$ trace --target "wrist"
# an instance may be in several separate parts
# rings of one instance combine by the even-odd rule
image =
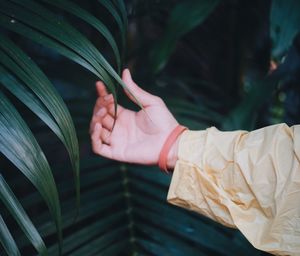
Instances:
[[[174,143],[171,148],[167,157],[167,167],[169,170],[173,170],[175,166],[176,162],[178,159],[178,153],[179,143],[180,137],[183,135],[179,135]]]
[[[178,124],[172,131],[167,138],[160,152],[158,164],[161,170],[162,170],[168,173],[168,159],[169,161],[169,166],[170,168],[174,168],[177,158],[179,140],[177,139],[180,137],[181,133],[185,131],[187,128],[183,126]]]

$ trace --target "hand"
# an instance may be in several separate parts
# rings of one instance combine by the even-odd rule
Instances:
[[[111,94],[108,93],[104,84],[100,81],[96,83],[96,87],[99,97],[96,102],[94,109],[90,127],[93,151],[97,154],[112,159],[125,162],[149,165],[154,165],[158,163],[159,155],[161,149],[166,139],[171,132],[178,124],[176,120],[170,112],[162,100],[158,97],[150,94],[139,87],[132,80],[129,70],[127,69],[123,71],[122,79],[129,89],[142,105],[144,109],[137,112],[126,109],[118,104],[117,109],[117,115],[115,125],[113,129],[114,117],[114,100]],[[173,168],[177,158],[177,154],[178,140],[174,144],[168,156],[168,167]],[[125,92],[132,101],[136,103],[133,97],[125,90]]]

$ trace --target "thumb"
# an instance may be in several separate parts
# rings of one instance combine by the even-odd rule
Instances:
[[[129,70],[127,69],[123,70],[122,79],[127,86],[130,91],[129,93],[129,91],[125,89],[125,92],[128,97],[135,103],[137,104],[136,99],[133,97],[136,97],[137,99],[142,105],[144,107],[151,105],[152,105],[157,102],[156,101],[157,97],[145,91],[141,88],[133,81]]]

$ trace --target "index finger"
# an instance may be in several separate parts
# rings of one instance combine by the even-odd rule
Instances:
[[[108,95],[108,93],[106,87],[102,81],[97,81],[96,84],[96,89],[99,97],[103,97],[107,95]]]

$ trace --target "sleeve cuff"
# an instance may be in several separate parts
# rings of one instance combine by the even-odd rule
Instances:
[[[215,203],[221,199],[218,198],[219,192],[219,188],[209,180],[206,173],[203,170],[203,156],[207,137],[209,129],[204,131],[185,131],[182,135],[179,142],[178,157],[174,170],[168,193],[167,200],[171,204],[191,210],[206,216],[227,226],[231,227],[235,227],[227,209],[218,210],[216,209],[221,207],[222,203]],[[216,216],[215,211],[224,212],[221,216]],[[214,128],[209,128],[213,130]]]

